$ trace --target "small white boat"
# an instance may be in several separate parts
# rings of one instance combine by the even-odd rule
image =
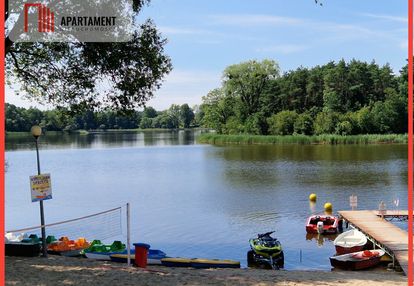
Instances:
[[[28,236],[26,233],[19,233],[21,234],[10,233],[10,232],[5,234],[5,243],[14,242],[20,242],[24,239],[29,237]]]
[[[367,242],[367,239],[365,235],[361,232],[355,229],[353,229],[339,235],[334,241],[334,244],[336,249],[337,255],[345,254],[350,253],[357,252],[363,250],[364,247]]]
[[[92,259],[99,260],[103,260],[110,261],[111,259],[111,255],[121,254],[124,252],[85,252],[84,254],[87,258]]]

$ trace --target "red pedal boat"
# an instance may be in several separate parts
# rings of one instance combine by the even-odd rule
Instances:
[[[330,257],[330,262],[333,267],[348,270],[359,270],[368,268],[372,267],[376,265],[380,262],[381,258],[385,253],[383,250],[377,249],[379,250],[368,250],[341,255]]]
[[[307,221],[306,228],[307,233],[333,234],[337,233],[338,232],[338,228],[339,220],[338,218],[334,216],[322,215],[313,215],[309,217]]]

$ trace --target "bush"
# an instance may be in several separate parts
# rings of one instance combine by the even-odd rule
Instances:
[[[338,122],[335,129],[335,134],[342,135],[351,135],[352,133],[352,124],[348,121],[341,121],[343,122]]]
[[[233,116],[231,116],[227,121],[224,127],[223,133],[228,134],[239,134],[243,133],[244,129],[244,127],[237,117]]]
[[[360,133],[364,133],[366,134],[373,133],[375,132],[374,127],[372,115],[369,107],[366,106],[354,113]]]
[[[313,128],[313,118],[307,113],[303,113],[299,115],[298,116],[294,124],[294,133],[298,134],[307,135],[312,135],[314,131]]]
[[[315,119],[314,126],[315,133],[316,135],[325,134],[331,134],[335,132],[336,126],[339,120],[339,114],[334,112],[328,112],[324,111],[319,113],[318,114]]]
[[[293,134],[294,130],[294,124],[298,116],[298,114],[294,111],[282,111],[272,116],[268,119],[269,129],[269,133],[273,135],[288,135]]]
[[[152,120],[150,118],[144,117],[143,117],[140,123],[140,126],[138,126],[142,129],[145,129],[153,127],[152,126]]]
[[[268,126],[265,116],[261,113],[255,113],[247,118],[244,124],[244,133],[256,135],[262,135],[267,134]]]

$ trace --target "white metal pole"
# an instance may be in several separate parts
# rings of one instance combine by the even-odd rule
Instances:
[[[129,268],[131,265],[131,259],[130,254],[131,256],[130,241],[130,206],[128,202],[127,205],[127,239],[127,263]]]

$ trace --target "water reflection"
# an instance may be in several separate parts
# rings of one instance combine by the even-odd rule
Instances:
[[[313,214],[317,213],[316,212],[316,202],[312,201],[310,201],[309,204],[310,213]]]
[[[276,159],[282,161],[292,161],[301,162],[306,161],[319,162],[327,167],[336,162],[352,162],[358,164],[359,162],[363,164],[368,161],[385,161],[393,159],[400,159],[401,152],[407,152],[407,145],[403,144],[359,145],[308,145],[289,144],[285,145],[240,145],[228,147],[218,147],[219,151],[215,154],[229,161],[272,161]]]
[[[209,131],[200,129],[201,130],[173,130],[129,131],[116,131],[94,132],[90,132],[86,134],[80,133],[54,132],[48,132],[43,136],[39,142],[41,149],[56,149],[67,148],[71,149],[80,148],[95,148],[118,147],[132,147],[155,146],[182,145],[191,145],[195,144],[195,137],[200,134]],[[30,133],[6,133],[6,150],[30,150],[34,148],[33,143],[33,139]]]
[[[317,245],[317,246],[321,247],[323,246],[325,242],[333,242],[337,236],[337,234],[329,235],[314,234],[306,233],[306,241],[316,241]]]

